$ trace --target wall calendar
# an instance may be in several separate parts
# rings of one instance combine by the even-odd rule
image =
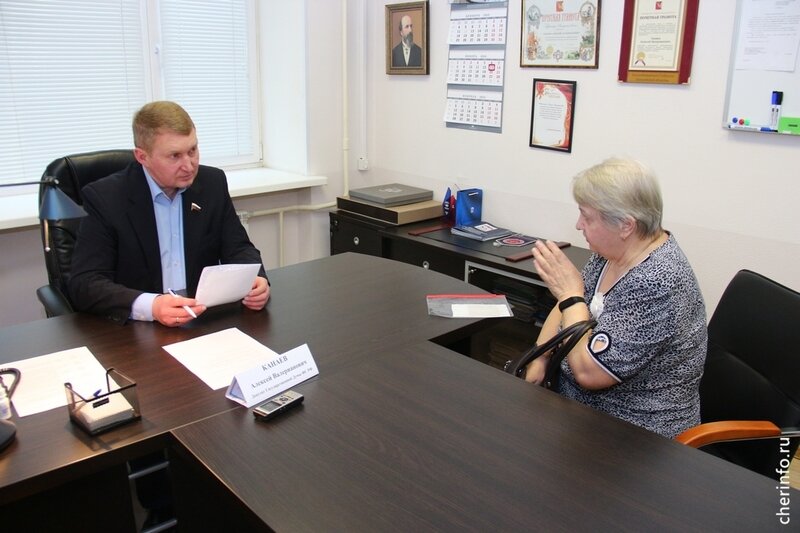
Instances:
[[[447,127],[463,128],[500,133],[502,129],[502,118],[507,22],[507,2],[489,2],[490,6],[473,3],[451,3],[451,11],[448,41],[449,46],[447,80],[447,99],[444,119]]]

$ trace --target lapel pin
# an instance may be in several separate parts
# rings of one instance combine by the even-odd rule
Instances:
[[[201,211],[202,208],[197,204],[193,202],[192,201],[190,208],[191,211]]]

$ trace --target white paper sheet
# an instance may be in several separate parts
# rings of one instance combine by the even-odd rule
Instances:
[[[241,300],[251,289],[260,269],[261,264],[224,264],[220,265],[207,266],[202,271],[195,297],[197,303],[210,307]]]
[[[795,68],[800,40],[800,2],[779,0],[748,0],[743,3],[740,26],[738,37],[735,68],[739,70],[757,70],[794,72]]]
[[[21,373],[20,381],[11,399],[18,415],[22,417],[42,412],[67,405],[64,383],[71,382],[74,391],[89,399],[95,391],[107,392],[105,379],[106,371],[92,353],[85,346],[4,364],[2,366],[17,368]]]
[[[163,348],[213,390],[220,389],[229,385],[236,374],[251,368],[265,361],[275,358],[278,354],[236,328],[232,328],[206,335],[189,340],[164,346]]]
[[[455,318],[486,318],[509,317],[512,315],[507,305],[479,304],[452,304],[452,316]]]

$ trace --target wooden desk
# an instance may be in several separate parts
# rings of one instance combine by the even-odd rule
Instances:
[[[170,430],[239,406],[224,397],[224,390],[212,391],[160,347],[235,326],[279,353],[308,342],[322,372],[332,374],[390,345],[436,337],[469,335],[470,327],[479,327],[478,320],[451,320],[426,316],[425,294],[438,291],[481,292],[478,288],[439,274],[421,271],[408,265],[355,254],[346,254],[271,271],[272,295],[266,310],[255,314],[235,304],[211,310],[183,328],[165,328],[157,324],[134,322],[122,327],[102,318],[78,314],[36,321],[0,330],[0,364],[86,345],[104,367],[112,366],[136,380],[143,419],[91,438],[69,422],[66,407],[15,420],[18,431],[16,441],[0,454],[0,507],[39,495],[43,501],[55,499],[45,493],[61,485],[68,494],[74,487],[70,484],[124,465],[125,461],[165,447],[170,441]]]
[[[423,235],[412,235],[408,232],[436,227],[441,222],[437,219],[396,226],[342,210],[330,212],[330,243],[331,255],[346,252],[355,252],[389,258],[426,268],[468,281],[465,265],[468,262],[486,266],[514,276],[521,277],[531,280],[540,280],[532,262],[532,258],[514,262],[508,261],[502,257],[430,238]],[[564,249],[565,255],[580,269],[586,263],[592,253],[587,249],[574,245]],[[470,243],[467,239],[461,238],[459,242]],[[513,250],[521,252],[526,249],[522,248]]]
[[[122,327],[94,317],[80,315],[44,320],[0,330],[1,363],[86,344],[104,366],[115,366],[138,382],[143,419],[92,439],[68,423],[66,407],[18,420],[18,440],[0,454],[0,524],[13,523],[10,509],[34,500],[40,516],[54,514],[62,528],[100,529],[126,530],[130,516],[109,514],[92,527],[81,523],[80,507],[60,505],[50,495],[53,490],[96,484],[94,492],[74,494],[101,510],[111,484],[117,484],[124,461],[163,446],[171,446],[181,529],[253,530],[270,527],[282,531],[322,530],[541,529],[698,529],[765,530],[778,527],[779,497],[775,482],[617,420],[426,341],[432,338],[458,338],[484,326],[485,322],[427,317],[423,295],[432,292],[480,292],[478,288],[446,276],[394,261],[356,254],[345,254],[271,271],[273,294],[267,310],[256,314],[234,305],[211,310],[189,326],[175,330],[138,322]],[[320,369],[320,375],[296,388],[307,396],[304,406],[268,423],[257,423],[249,411],[224,398],[224,390],[212,391],[164,351],[160,346],[235,326],[280,353],[307,341]]]
[[[777,522],[778,496],[774,481],[616,419],[430,343],[423,342],[387,348],[334,375],[321,374],[316,380],[296,388],[306,395],[305,406],[267,423],[258,422],[242,408],[175,430],[178,472],[185,488],[202,486],[208,502],[199,493],[182,492],[187,524],[255,531],[257,526],[283,532],[310,531],[688,531],[766,531],[783,527]]]

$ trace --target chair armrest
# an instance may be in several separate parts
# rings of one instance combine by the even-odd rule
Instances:
[[[691,447],[698,448],[716,442],[775,437],[782,435],[781,429],[773,423],[768,421],[719,421],[701,424],[688,429],[676,436],[675,440]]]
[[[37,297],[44,307],[48,317],[53,317],[73,313],[74,310],[68,300],[58,288],[52,285],[47,285],[41,287],[36,290]]]

